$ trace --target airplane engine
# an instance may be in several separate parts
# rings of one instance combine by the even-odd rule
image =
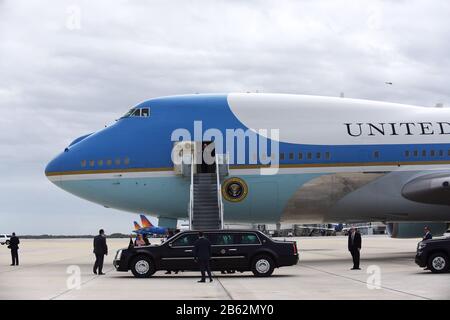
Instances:
[[[391,238],[421,238],[424,234],[424,227],[427,226],[431,229],[431,233],[435,236],[442,236],[445,231],[447,230],[448,224],[444,222],[440,223],[433,222],[431,223],[422,222],[414,223],[403,223],[391,222],[387,224],[386,229]]]

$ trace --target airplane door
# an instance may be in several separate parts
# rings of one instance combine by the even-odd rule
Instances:
[[[192,141],[181,141],[173,143],[175,144],[172,150],[172,155],[171,155],[174,166],[174,170],[176,174],[185,175],[190,175],[191,164],[192,156],[194,156],[194,162],[195,160],[195,147],[196,143]]]

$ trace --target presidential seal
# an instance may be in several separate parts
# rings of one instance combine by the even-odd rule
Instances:
[[[246,183],[242,179],[235,177],[234,177],[223,182],[222,186],[222,194],[225,199],[231,202],[237,202],[241,201],[247,196],[248,192],[248,188]]]

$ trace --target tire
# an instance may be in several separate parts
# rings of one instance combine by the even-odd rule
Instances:
[[[427,263],[428,269],[429,269],[434,273],[442,273],[446,272],[450,269],[449,266],[449,261],[450,263],[448,256],[443,253],[433,253],[428,260],[428,265]]]
[[[142,255],[140,255],[134,258],[133,258],[131,263],[130,268],[133,274],[136,278],[148,278],[154,274],[156,270],[155,267],[153,260],[149,257]]]
[[[271,276],[274,270],[275,266],[273,259],[270,256],[266,255],[259,255],[253,259],[252,262],[251,269],[253,273],[256,277],[267,277]]]
[[[8,240],[4,243],[7,245],[11,244],[10,243],[10,241]]]

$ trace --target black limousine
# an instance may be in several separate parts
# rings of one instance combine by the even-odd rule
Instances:
[[[204,236],[209,239],[212,245],[212,254],[210,263],[212,271],[252,271],[255,276],[263,277],[270,276],[275,268],[297,264],[299,257],[295,241],[275,241],[258,231],[252,230],[203,230]],[[185,231],[175,235],[159,245],[152,245],[140,247],[134,247],[118,250],[113,262],[117,271],[127,272],[131,270],[134,276],[140,278],[148,278],[158,270],[177,271],[194,271],[199,269],[193,255],[194,244],[198,238],[198,231]]]

